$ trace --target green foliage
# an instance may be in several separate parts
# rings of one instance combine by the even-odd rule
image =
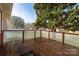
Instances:
[[[73,3],[61,3],[63,4],[57,3],[42,3],[38,4],[35,4],[34,7],[35,11],[36,9],[37,19],[35,25],[37,29],[41,27],[43,27],[51,29],[62,28],[66,30],[69,30],[74,31],[79,30],[79,14],[78,16],[79,12],[79,7],[75,5],[77,4]]]
[[[24,28],[25,26],[24,19],[23,19],[20,17],[16,16],[12,16],[11,19],[12,24],[15,28],[20,29]]]

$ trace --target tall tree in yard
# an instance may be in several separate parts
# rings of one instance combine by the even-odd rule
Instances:
[[[61,3],[63,4],[58,3],[54,4],[56,3],[41,3],[39,4],[35,4],[34,7],[36,11],[37,17],[37,19],[35,25],[37,28],[37,29],[41,27],[43,27],[48,28],[52,30],[58,28],[62,28],[66,30],[73,30],[71,31],[79,30],[79,26],[78,28],[79,24],[78,21],[79,23],[79,18],[78,20],[79,16],[78,14],[79,12],[78,13],[79,9],[78,6],[74,7],[76,4],[77,3]]]
[[[12,16],[11,18],[12,24],[14,27],[15,28],[19,29],[23,29],[25,26],[24,19],[23,19],[20,17],[16,16]]]

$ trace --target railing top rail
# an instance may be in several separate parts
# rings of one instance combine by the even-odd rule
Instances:
[[[61,33],[68,34],[75,35],[79,35],[78,33],[74,33],[64,32],[54,32],[57,33]]]
[[[79,35],[78,33],[72,33],[66,32],[68,33],[64,32],[58,32],[46,30],[31,30],[19,29],[10,29],[8,30],[2,30],[5,31],[45,31],[50,32],[61,33],[74,35]]]
[[[19,29],[11,29],[9,30],[2,30],[5,31],[34,31],[36,30],[31,30]]]
[[[50,32],[60,33],[69,34],[75,35],[79,35],[78,33],[75,33],[63,32],[51,31]],[[43,31],[50,31],[48,30],[40,30]]]

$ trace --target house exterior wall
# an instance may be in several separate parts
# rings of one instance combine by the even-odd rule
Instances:
[[[13,4],[11,3],[0,3],[0,48],[2,46],[3,42],[3,35],[2,37],[3,33],[2,31],[1,33],[1,16],[2,18],[2,30],[7,30],[7,29],[9,26],[10,21],[9,23],[11,15],[11,13]],[[2,11],[2,16],[1,14]],[[8,22],[8,23],[7,24],[7,22]]]
[[[7,29],[8,26],[10,22],[9,23],[10,20],[12,8],[13,4],[11,3],[0,3],[0,9],[2,12],[2,19],[3,27],[2,25],[3,29],[2,27],[3,30]],[[8,22],[7,23],[7,21],[8,21]]]

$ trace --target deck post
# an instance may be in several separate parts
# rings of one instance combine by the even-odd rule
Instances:
[[[62,35],[62,42],[64,46],[64,37],[65,37],[63,32]]]
[[[3,43],[4,35],[4,31],[1,31],[0,42],[1,40],[0,45],[0,47],[3,47]]]
[[[48,39],[50,39],[50,31],[48,31]]]
[[[42,31],[40,29],[40,40],[42,36]]]
[[[4,46],[3,45],[3,37],[4,39],[3,35],[4,37],[4,32],[2,28],[3,24],[2,26],[2,19],[3,21],[2,14],[2,10],[0,8],[0,14],[1,12],[0,16],[1,14],[0,18],[1,17],[0,21],[1,20],[0,24],[1,22],[0,26],[1,24],[0,35],[0,47]]]
[[[22,42],[24,42],[24,29],[22,32]]]
[[[1,23],[0,21],[1,25],[1,32],[3,30],[2,27],[2,11],[0,9],[1,15]]]
[[[34,41],[36,37],[36,30],[34,30]]]

